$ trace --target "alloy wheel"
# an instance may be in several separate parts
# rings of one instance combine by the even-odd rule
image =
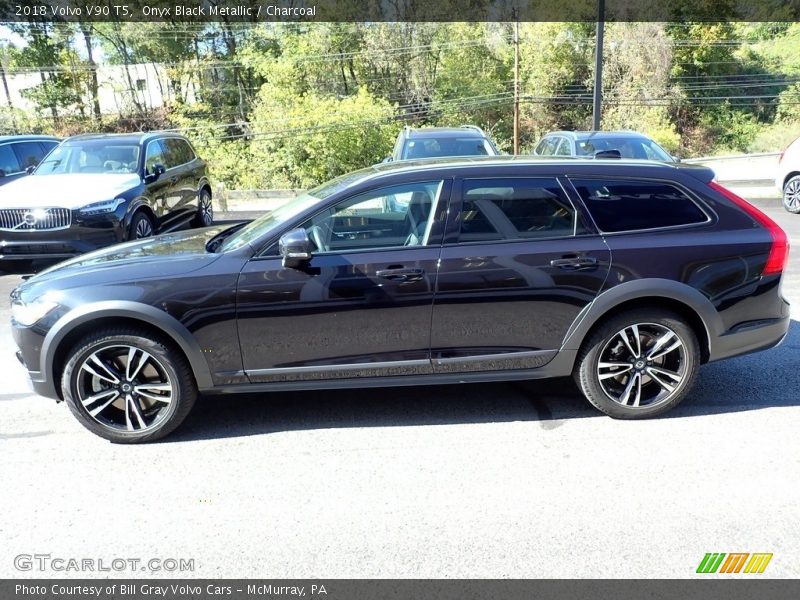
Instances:
[[[795,177],[786,184],[783,201],[785,206],[789,211],[794,212],[800,211],[800,178]]]
[[[164,366],[156,357],[140,348],[128,345],[115,345],[102,348],[92,353],[81,363],[76,376],[77,399],[88,415],[102,426],[115,430],[134,432],[144,432],[157,426],[166,415],[176,393],[176,389]]]
[[[135,234],[136,239],[141,239],[149,237],[153,234],[153,228],[148,218],[142,218],[136,223]]]
[[[687,350],[681,338],[671,328],[655,323],[640,323],[627,326],[612,336],[602,349],[596,370],[601,389],[614,403],[633,408],[648,408],[666,402],[681,385],[687,373]]]
[[[199,208],[201,221],[206,226],[210,226],[213,222],[213,207],[211,198],[207,193],[203,193],[200,198],[200,204]]]

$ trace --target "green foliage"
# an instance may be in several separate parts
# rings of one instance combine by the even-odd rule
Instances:
[[[19,22],[9,26],[26,41],[19,49],[0,42],[0,60],[7,70],[41,69],[41,78],[24,93],[36,106],[36,114],[0,108],[0,130],[50,132],[63,135],[95,131],[126,131],[175,127],[188,135],[209,164],[213,178],[231,188],[308,187],[336,175],[380,161],[388,153],[401,126],[477,124],[488,132],[501,150],[511,152],[514,64],[513,23],[412,22],[396,23],[267,23],[244,25],[222,22],[191,26],[185,22],[48,24]],[[800,23],[713,23],[712,17],[735,6],[737,0],[681,0],[692,14],[705,10],[709,21],[665,23],[606,23],[602,128],[641,130],[670,151],[685,156],[750,150],[779,151],[800,119]],[[520,22],[521,149],[529,152],[544,133],[557,129],[586,129],[591,126],[595,37],[594,23]],[[120,114],[96,117],[86,45],[95,49],[95,58],[122,67],[128,79],[119,84]],[[156,109],[137,89],[128,67],[141,63],[162,65],[158,85],[166,106]]]
[[[747,152],[757,153],[766,152],[776,152],[781,151],[786,148],[789,144],[800,136],[800,119],[793,122],[781,122],[761,128],[747,148]]]
[[[253,131],[251,145],[254,162],[260,172],[265,187],[280,187],[307,188],[341,174],[379,162],[389,153],[397,130],[392,107],[388,102],[374,98],[365,88],[360,88],[355,95],[339,99],[307,92],[297,98],[269,85],[262,90],[260,99],[253,112]]]

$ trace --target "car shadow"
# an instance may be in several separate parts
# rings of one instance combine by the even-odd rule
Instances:
[[[541,421],[543,428],[551,429],[559,426],[564,419],[599,415],[579,395],[571,379],[555,379],[547,381],[461,385],[442,385],[384,388],[243,394],[201,397],[185,423],[165,441],[169,442],[257,435],[296,430],[400,426],[415,426],[523,421]]]
[[[572,419],[589,417],[606,418],[584,399],[570,378],[520,382],[318,391],[202,396],[185,423],[165,441],[169,442],[249,436],[289,431],[338,428],[445,425],[526,421],[537,421],[543,430],[556,429]],[[661,418],[683,418],[800,405],[798,361],[800,357],[800,323],[792,320],[789,332],[782,345],[766,351],[704,366],[690,395],[681,405]]]

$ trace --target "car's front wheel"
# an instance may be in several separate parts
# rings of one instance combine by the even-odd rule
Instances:
[[[615,418],[628,419],[644,418],[659,415],[677,406],[687,394],[696,378],[700,362],[700,350],[697,338],[690,326],[676,314],[667,311],[642,309],[631,311],[612,318],[601,325],[584,345],[578,360],[574,374],[576,382],[589,402],[606,414]]]
[[[90,334],[82,339],[70,352],[62,379],[62,390],[64,398],[72,412],[85,427],[99,436],[116,443],[136,443],[156,440],[167,435],[180,425],[192,408],[197,395],[197,388],[187,361],[181,352],[169,344],[135,328],[112,328]]]
[[[784,186],[783,195],[783,203],[784,207],[788,212],[796,214],[800,213],[800,174],[789,179]]]
[[[131,220],[128,240],[135,240],[147,238],[152,236],[154,232],[154,228],[152,220],[148,215],[141,211],[138,211]]]

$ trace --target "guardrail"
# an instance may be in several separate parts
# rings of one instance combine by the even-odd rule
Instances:
[[[763,198],[778,197],[780,193],[774,185],[778,170],[777,158],[781,155],[777,151],[769,153],[760,153],[693,158],[682,161],[691,164],[703,164],[713,169],[719,182],[727,187],[731,188],[742,196]]]
[[[718,156],[684,159],[683,162],[690,164],[706,164],[714,170],[719,182],[748,198],[777,198],[779,194],[774,184],[777,171],[777,159],[779,152]],[[217,210],[224,211],[271,210],[302,193],[304,190],[288,189],[228,190],[221,184],[216,187],[214,198]]]

